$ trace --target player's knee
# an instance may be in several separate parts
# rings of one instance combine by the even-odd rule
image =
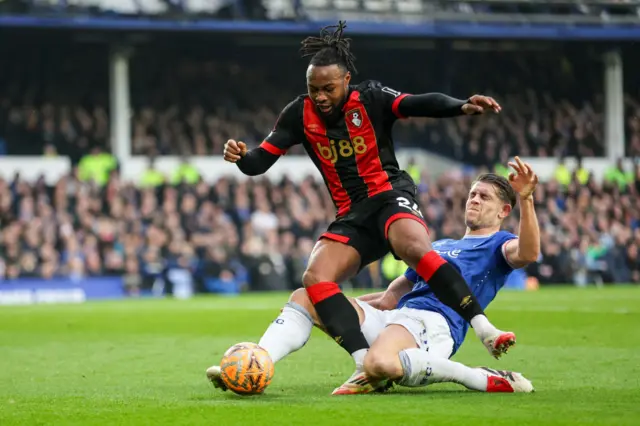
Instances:
[[[420,260],[427,252],[431,251],[431,246],[429,241],[411,236],[394,246],[394,251],[397,255],[411,266],[415,267]]]
[[[308,268],[303,274],[302,279],[303,287],[308,288],[313,285],[323,281],[321,273],[315,268]]]
[[[364,370],[368,377],[379,379],[386,378],[394,379],[403,376],[402,367],[397,356],[389,353],[384,353],[377,351],[370,351],[367,354],[364,360]]]
[[[307,292],[305,288],[300,288],[293,291],[289,299],[289,302],[294,303],[298,305],[305,310],[311,317],[313,321],[315,326],[322,327],[322,323],[318,316],[314,306],[309,297]]]
[[[289,302],[292,302],[300,306],[306,310],[311,316],[313,320],[315,325],[319,325],[320,323],[316,312],[313,304],[311,301],[305,288],[300,288],[293,291],[289,299]]]
[[[326,282],[335,282],[336,278],[332,272],[324,270],[316,266],[312,266],[307,269],[303,274],[302,279],[303,286],[307,289],[312,286],[319,283]]]
[[[307,292],[305,288],[299,288],[294,290],[291,295],[289,299],[290,302],[293,302],[303,307],[308,310],[308,308],[313,306]]]

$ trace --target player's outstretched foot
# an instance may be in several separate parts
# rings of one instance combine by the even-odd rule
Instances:
[[[219,388],[223,391],[227,391],[227,388],[222,380],[221,375],[221,371],[220,366],[215,366],[209,367],[206,371],[207,379],[212,382],[215,388]]]
[[[371,383],[364,372],[358,370],[343,384],[332,392],[332,395],[351,395],[372,393],[385,388],[387,381],[376,383],[375,385]]]
[[[502,354],[506,354],[510,348],[516,344],[516,337],[514,333],[510,332],[506,332],[498,331],[497,334],[488,337],[483,340],[483,343],[491,355],[497,359],[499,359]]]
[[[531,382],[519,373],[501,370],[495,370],[485,367],[481,367],[480,370],[487,375],[487,392],[494,392],[511,393],[515,392],[522,393],[529,393],[534,392],[534,388]]]

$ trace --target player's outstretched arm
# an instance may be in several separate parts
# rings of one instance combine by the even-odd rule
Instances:
[[[300,109],[300,104],[298,98],[285,107],[281,113],[273,129],[259,147],[248,151],[246,145],[242,142],[233,140],[229,140],[224,147],[224,157],[225,161],[235,163],[242,172],[247,175],[252,176],[263,174],[277,161],[279,157],[285,154],[289,148],[298,143],[296,136],[296,129],[301,126]]]
[[[475,95],[465,100],[457,99],[441,93],[425,93],[427,94],[407,95],[398,101],[397,110],[400,115],[406,117],[426,117],[441,118],[454,117],[464,115],[473,115],[482,114],[488,111],[493,111],[497,113],[501,112],[501,107],[493,98],[481,95]]]
[[[269,152],[262,147],[259,147],[248,151],[246,145],[242,141],[228,140],[224,147],[224,159],[229,162],[237,164],[238,168],[246,175],[251,176],[259,175],[265,173],[277,160],[279,156]]]
[[[517,172],[509,174],[509,180],[512,186],[519,196],[520,208],[519,238],[505,242],[504,252],[509,263],[516,268],[522,268],[533,262],[537,261],[540,253],[540,234],[539,227],[534,205],[533,193],[538,183],[538,177],[529,164],[522,162],[520,158],[516,156],[515,161],[507,163]]]

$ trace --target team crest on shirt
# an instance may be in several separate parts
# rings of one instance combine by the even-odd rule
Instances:
[[[362,114],[359,108],[358,108],[348,112],[347,114],[352,124],[356,126],[356,127],[360,127],[362,124]]]

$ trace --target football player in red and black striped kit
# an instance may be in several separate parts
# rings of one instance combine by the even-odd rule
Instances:
[[[432,117],[441,118],[480,114],[489,111],[499,112],[501,108],[493,98],[477,95],[465,100],[460,100],[438,93],[411,95],[398,92],[370,79],[357,85],[350,85],[355,59],[350,50],[350,39],[343,38],[344,22],[337,26],[323,28],[319,37],[308,37],[302,43],[302,57],[312,56],[306,75],[308,94],[297,97],[283,109],[273,129],[258,148],[248,151],[244,143],[230,140],[225,144],[224,159],[236,163],[244,174],[252,176],[263,174],[292,146],[301,143],[322,175],[337,209],[337,218],[322,235],[312,251],[307,269],[303,276],[303,284],[329,334],[355,358],[356,371],[348,381],[333,393],[359,393],[359,384],[366,380],[361,368],[369,346],[360,329],[358,315],[337,284],[352,277],[361,269],[390,251],[422,276],[440,300],[455,310],[470,323],[491,354],[497,357],[515,343],[515,335],[497,330],[488,320],[462,276],[432,249],[427,227],[416,199],[416,187],[410,176],[398,167],[391,132],[396,120],[408,117]]]

